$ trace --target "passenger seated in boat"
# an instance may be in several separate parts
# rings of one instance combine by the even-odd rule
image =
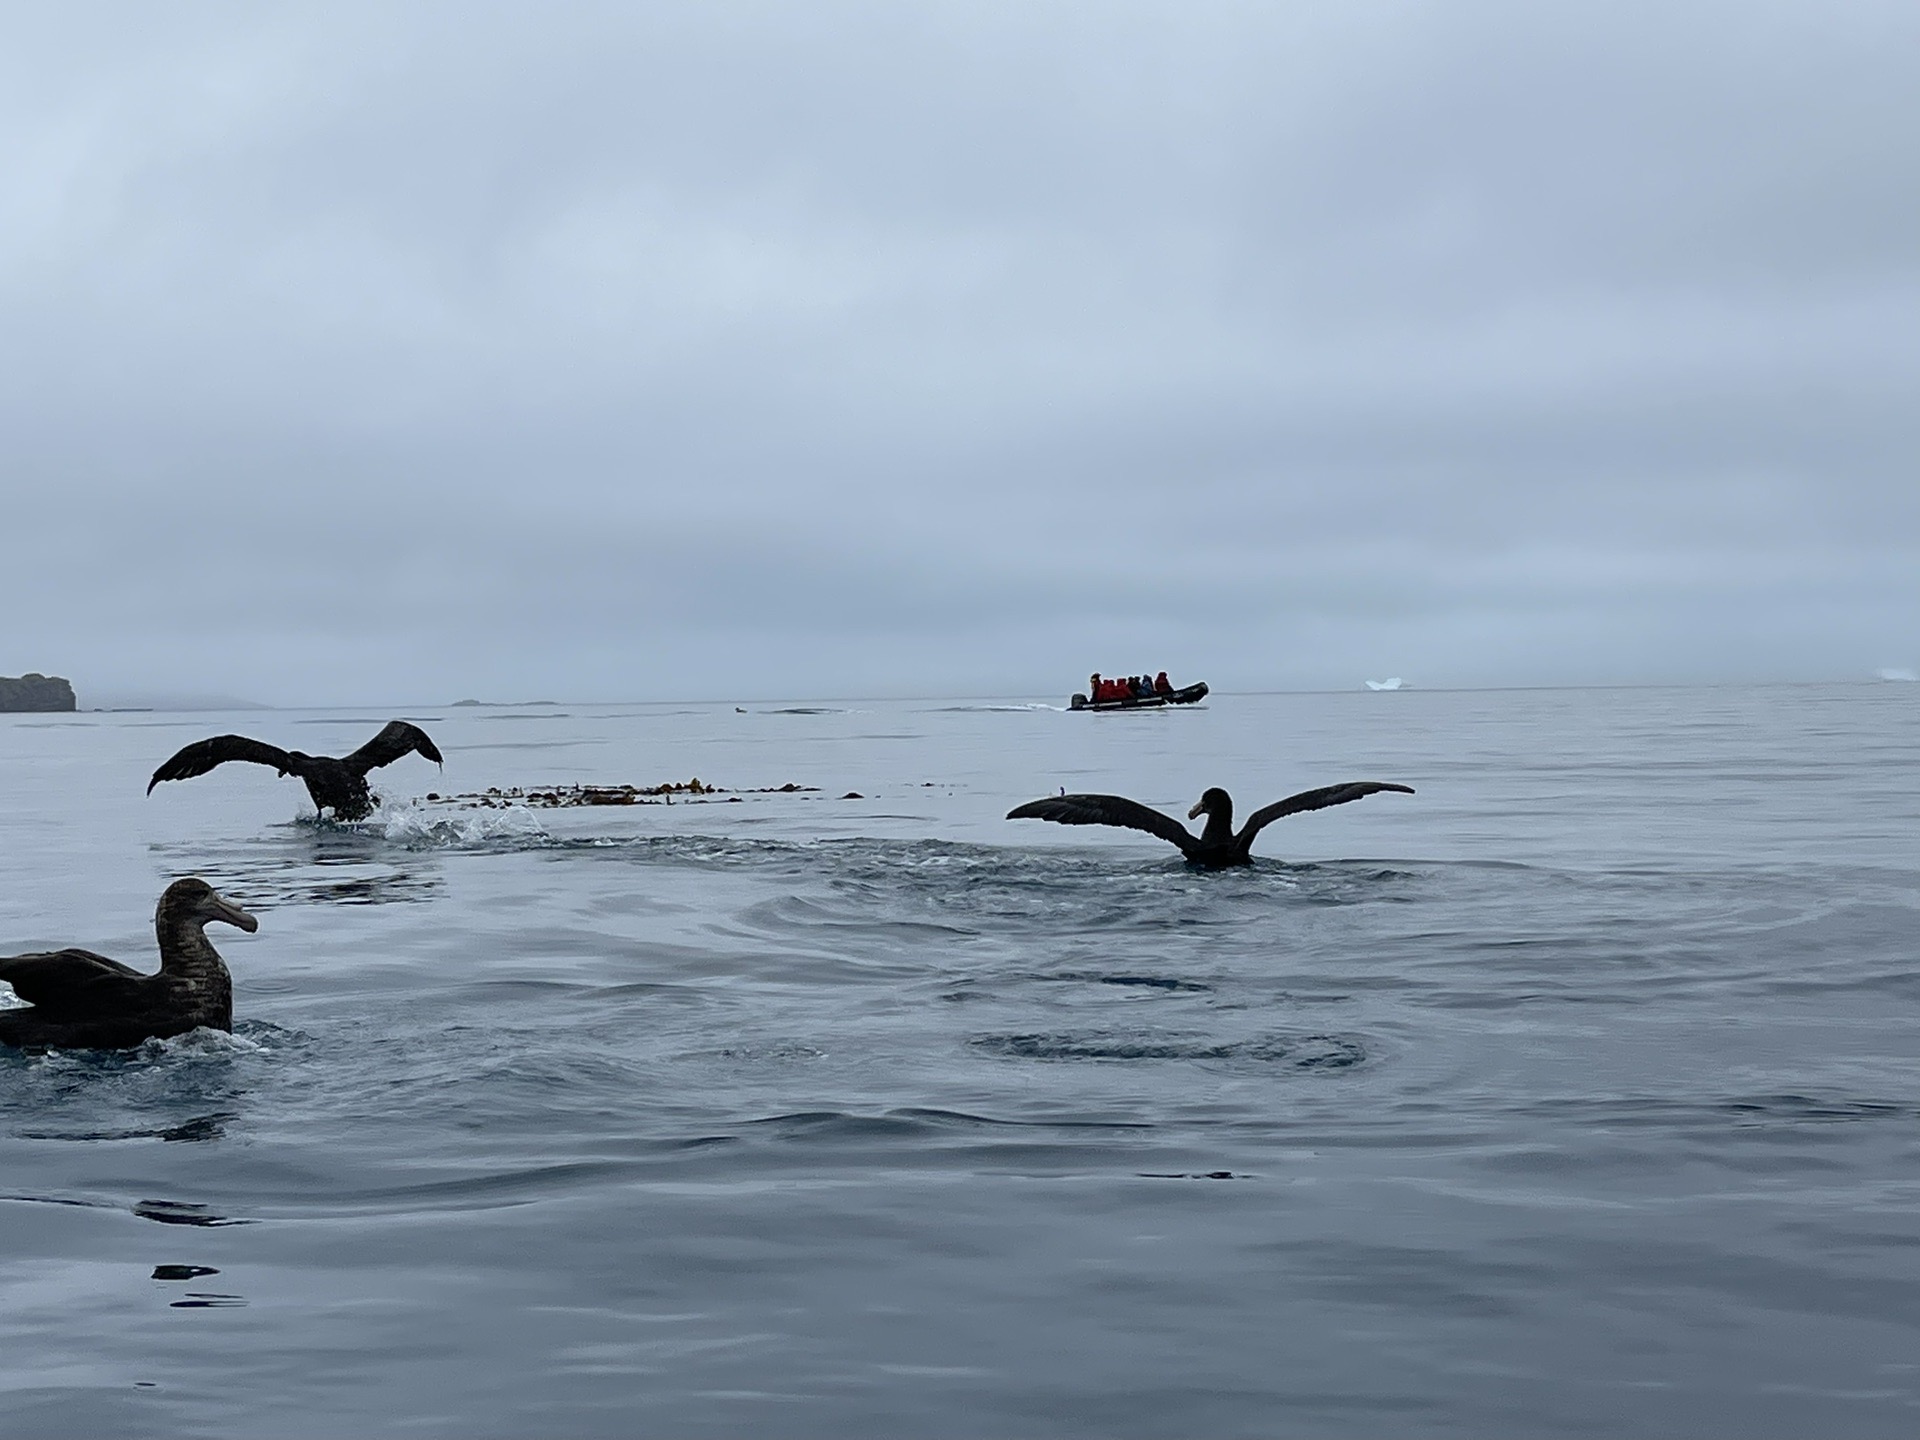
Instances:
[[[1164,696],[1173,694],[1174,688],[1171,684],[1166,671],[1162,670],[1158,674],[1153,685],[1154,693]]]

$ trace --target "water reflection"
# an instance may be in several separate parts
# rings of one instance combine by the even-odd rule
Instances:
[[[410,849],[399,853],[384,835],[347,826],[296,823],[274,838],[209,856],[204,847],[167,843],[153,847],[164,856],[171,876],[217,874],[221,888],[243,896],[256,910],[315,904],[372,905],[427,902],[440,894],[445,884],[437,855]]]
[[[161,1199],[139,1201],[131,1208],[135,1215],[163,1224],[203,1227],[217,1227],[252,1223],[243,1219],[234,1219],[214,1212],[206,1205],[193,1202],[180,1202]]]
[[[219,1273],[218,1268],[188,1264],[159,1264],[154,1267],[151,1278],[156,1281],[185,1281]]]

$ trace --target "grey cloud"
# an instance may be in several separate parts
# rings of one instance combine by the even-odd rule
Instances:
[[[1917,164],[1911,7],[1426,5],[760,6],[64,8],[22,16],[0,72],[0,418],[9,436],[13,529],[31,538],[0,582],[14,624],[0,669],[53,668],[104,687],[148,685],[219,655],[217,688],[282,701],[520,693],[721,695],[1001,687],[1061,694],[1089,669],[1161,665],[1226,686],[1341,685],[1390,669],[1427,684],[1854,675],[1914,661],[1920,554]]]

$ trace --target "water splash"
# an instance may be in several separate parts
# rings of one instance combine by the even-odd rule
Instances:
[[[530,809],[519,804],[500,808],[452,813],[423,801],[410,800],[387,805],[373,818],[360,824],[369,832],[413,848],[439,848],[456,849],[493,846],[503,841],[546,841],[550,833]]]
[[[272,1052],[268,1046],[246,1035],[202,1027],[178,1036],[148,1040],[133,1052],[139,1058],[149,1060],[202,1057],[267,1054]]]

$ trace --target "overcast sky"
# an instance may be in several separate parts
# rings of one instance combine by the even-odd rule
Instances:
[[[1230,689],[1345,687],[1396,673],[1419,685],[1869,677],[1920,652],[1920,4],[1725,3],[822,3],[147,5],[0,8],[0,673],[62,672],[89,698],[209,690],[280,704],[1022,692],[1063,699],[1089,672],[1156,668]]]

